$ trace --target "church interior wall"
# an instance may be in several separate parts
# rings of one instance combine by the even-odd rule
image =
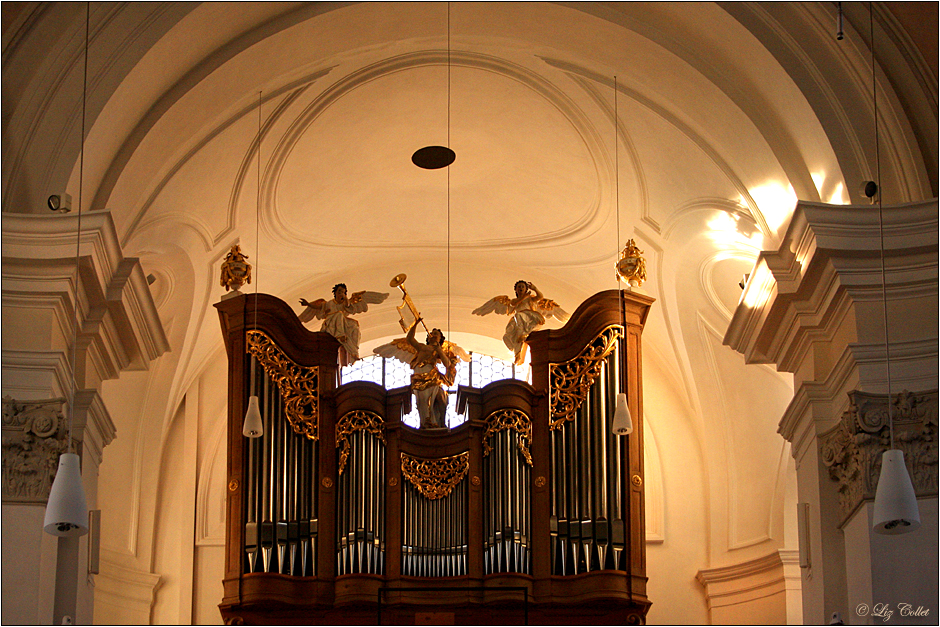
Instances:
[[[335,283],[385,292],[390,277],[403,270],[425,317],[468,349],[507,356],[501,339],[507,319],[468,313],[522,277],[571,310],[594,293],[617,287],[612,260],[628,237],[644,250],[650,277],[638,290],[656,299],[643,334],[649,623],[811,623],[878,590],[897,596],[900,584],[881,581],[870,564],[900,564],[936,547],[936,499],[920,501],[932,543],[895,544],[867,533],[865,508],[841,530],[834,490],[815,440],[848,409],[847,391],[885,392],[880,293],[867,283],[824,321],[824,330],[788,353],[786,367],[732,350],[723,337],[749,296],[738,284],[764,252],[801,244],[783,241],[798,202],[861,207],[858,181],[874,176],[867,7],[846,2],[846,41],[831,37],[837,3],[392,3],[304,3],[163,3],[91,4],[90,88],[85,143],[78,141],[84,5],[4,3],[4,246],[13,215],[46,214],[46,196],[69,190],[75,206],[110,225],[119,255],[136,260],[141,301],[113,300],[106,286],[78,299],[83,310],[123,307],[148,314],[81,328],[92,348],[79,356],[79,387],[98,390],[117,433],[85,476],[90,505],[102,510],[101,574],[81,576],[77,618],[104,624],[220,624],[225,535],[227,360],[214,304],[224,295],[218,269],[233,244],[248,252],[256,280],[242,290],[274,294],[297,310],[299,299],[327,296]],[[936,58],[921,57],[886,4],[874,3],[884,50],[878,58],[884,201],[899,206],[937,196]],[[39,399],[64,395],[73,323],[61,296],[70,291],[68,254],[57,249],[55,282],[47,260],[24,272],[4,261],[3,396]],[[917,286],[890,294],[894,390],[936,388],[936,250],[888,259],[888,276]],[[56,540],[41,532],[42,507],[4,504],[3,622],[49,623],[55,586]],[[399,144],[439,143],[445,129],[460,154],[452,170],[416,174]],[[402,333],[390,301],[359,315],[363,355]],[[800,569],[796,503],[810,503],[812,567]],[[871,250],[818,272],[873,270]],[[109,271],[95,257],[85,274]],[[774,322],[796,329],[795,315]],[[454,92],[442,90],[445,67]]]

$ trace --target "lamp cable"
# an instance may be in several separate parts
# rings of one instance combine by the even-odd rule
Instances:
[[[86,2],[84,59],[81,119],[81,147],[79,163],[79,178],[75,265],[76,276],[75,281],[75,291],[73,337],[71,352],[71,382],[68,429],[68,454],[73,453],[73,434],[74,410],[77,382],[76,372],[77,368],[77,340],[79,324],[79,317],[80,254],[82,213],[83,181],[85,135],[88,74],[88,52],[90,33],[90,2]]]
[[[882,287],[882,296],[886,366],[887,398],[887,408],[891,449],[895,448],[892,405],[891,395],[892,391],[892,382],[890,362],[890,352],[886,280],[885,242],[884,237],[882,190],[881,183],[879,135],[876,72],[873,3],[869,3],[870,26],[871,65],[872,71],[872,95],[874,119],[875,161],[875,179],[877,187],[877,198],[879,222],[880,255]]]
[[[451,189],[450,168],[448,164],[447,169],[447,252],[447,331],[449,336],[451,332],[451,202],[450,195]],[[451,3],[447,2],[447,148],[452,150],[450,133],[451,129]]]

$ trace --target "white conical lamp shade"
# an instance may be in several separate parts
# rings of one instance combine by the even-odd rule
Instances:
[[[625,393],[618,393],[616,401],[616,406],[611,430],[614,435],[627,435],[633,433],[633,426],[632,417],[629,410],[627,402],[627,398]]]
[[[875,498],[873,516],[873,529],[876,533],[887,534],[900,534],[912,532],[921,526],[917,501],[913,486],[904,461],[903,451],[895,449],[884,451],[882,458],[882,466]]]
[[[249,397],[249,402],[243,425],[243,436],[253,438],[261,437],[263,434],[263,426],[262,419],[259,408],[259,401],[258,397],[253,395]]]
[[[60,455],[58,468],[48,499],[43,526],[45,532],[58,536],[81,536],[88,532],[88,510],[82,482],[79,456],[73,452]]]

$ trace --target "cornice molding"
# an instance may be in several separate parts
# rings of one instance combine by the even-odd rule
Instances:
[[[856,386],[858,381],[857,368],[853,352],[847,347],[842,353],[826,379],[820,382],[814,381],[806,381],[799,385],[778,426],[778,433],[791,444],[791,452],[798,466],[802,459],[819,434],[830,429],[841,414],[848,407],[849,399],[842,394]]]
[[[857,302],[881,299],[880,244],[877,207],[828,205],[800,201],[779,250],[762,252],[726,333],[724,343],[744,355],[748,363],[775,363],[779,369],[792,372],[798,368],[810,340],[830,340],[837,321]],[[889,300],[936,296],[938,280],[937,248],[938,218],[938,200],[885,207],[885,252],[890,270],[887,291]]]
[[[727,566],[699,570],[695,579],[705,588],[707,605],[710,609],[742,603],[773,595],[785,591],[784,556],[779,550],[765,556],[744,562]]]
[[[84,459],[88,459],[89,454],[96,468],[102,463],[103,450],[116,437],[116,428],[97,389],[77,390],[75,396],[74,425],[79,428],[77,432],[83,445]]]
[[[170,348],[139,260],[123,256],[110,212],[94,212],[82,216],[82,232],[78,239],[78,253],[81,276],[79,299],[82,316],[79,322],[82,335],[81,341],[94,347],[92,358],[101,379],[115,378],[125,368],[143,369],[151,361]],[[66,312],[74,319],[74,276],[78,215],[4,214],[2,239],[3,253],[3,304],[55,306],[58,319]],[[59,325],[71,331],[74,320],[67,323],[61,320]]]
[[[114,618],[115,622],[124,622],[128,624],[151,624],[151,612],[155,599],[156,592],[162,582],[162,575],[121,567],[102,557],[100,573],[95,578],[95,605],[106,604],[110,606],[108,616]]]

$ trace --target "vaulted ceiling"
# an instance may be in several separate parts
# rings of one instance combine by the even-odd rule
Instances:
[[[742,290],[737,286],[762,249],[778,247],[796,200],[860,205],[859,182],[876,176],[868,5],[846,3],[845,39],[836,40],[836,3],[95,3],[91,4],[85,155],[79,168],[85,7],[82,3],[3,3],[3,211],[44,213],[46,196],[67,190],[84,211],[111,211],[126,256],[140,257],[172,346],[148,384],[163,391],[147,402],[166,430],[188,385],[224,355],[213,304],[220,299],[219,264],[236,242],[255,264],[255,287],[296,305],[298,298],[327,297],[334,283],[383,292],[399,271],[426,318],[472,349],[500,353],[503,320],[471,316],[469,311],[522,277],[569,310],[599,290],[615,288],[614,263],[628,237],[645,251],[650,279],[641,289],[658,299],[644,335],[649,387],[686,413],[703,459],[718,437],[737,433],[714,466],[767,447],[772,476],[780,462],[779,411],[788,401],[788,378],[767,369],[757,376],[720,342]],[[887,202],[920,201],[937,195],[936,7],[875,5],[881,176]],[[391,300],[361,317],[364,351],[400,331]],[[414,150],[432,144],[452,146],[458,158],[448,169],[427,171],[410,163]],[[745,460],[733,472],[739,493],[753,467]],[[753,536],[744,520],[735,545]]]

